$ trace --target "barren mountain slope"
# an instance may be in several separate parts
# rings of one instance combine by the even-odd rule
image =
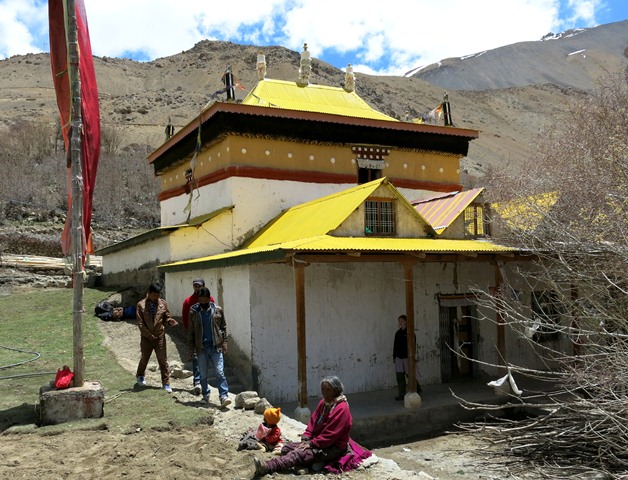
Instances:
[[[100,95],[103,130],[115,132],[120,138],[120,148],[135,143],[147,151],[160,145],[164,139],[164,129],[169,117],[177,129],[193,119],[222,86],[221,76],[229,64],[244,90],[237,90],[237,98],[242,99],[257,81],[255,72],[257,52],[264,51],[268,67],[268,78],[295,80],[298,73],[299,53],[280,47],[259,47],[204,40],[185,52],[144,63],[116,58],[94,58]],[[540,130],[552,122],[569,97],[579,93],[570,89],[544,84],[483,91],[448,91],[455,126],[480,130],[480,138],[472,143],[468,157],[463,160],[463,170],[474,176],[480,175],[490,166],[516,168],[522,159],[533,155],[533,148]],[[31,54],[0,60],[0,127],[20,119],[54,123],[58,117],[51,77],[48,54]],[[399,119],[411,119],[434,108],[442,99],[444,89],[415,77],[373,76],[358,74],[356,91],[373,107]],[[340,86],[344,80],[344,72],[330,65],[314,59],[312,83]],[[465,60],[465,66],[482,64],[484,56]],[[502,51],[499,62],[512,53],[504,47],[491,52]],[[537,56],[526,60],[531,63],[552,61]],[[615,29],[617,24],[610,24],[609,29]]]
[[[615,73],[625,69],[628,52],[628,20],[587,29],[571,30],[557,35],[547,34],[542,41],[522,42],[482,52],[475,53],[462,57],[450,58],[417,70],[414,76],[444,88],[455,90],[480,90],[505,88],[528,85],[550,83],[566,87],[589,90],[594,86],[594,78],[605,71]]]

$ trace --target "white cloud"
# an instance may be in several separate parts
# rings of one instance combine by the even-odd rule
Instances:
[[[36,53],[48,48],[47,37],[45,37],[45,44],[41,39],[42,33],[47,33],[47,4],[39,5],[35,2],[23,0],[2,0],[0,4],[0,58],[8,57],[17,54]]]
[[[581,21],[588,26],[592,26],[596,24],[596,18],[595,13],[602,5],[601,0],[568,0],[568,7],[573,12],[570,17],[566,19],[568,23],[573,23]]]

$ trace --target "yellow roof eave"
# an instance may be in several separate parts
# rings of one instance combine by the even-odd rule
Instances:
[[[483,240],[462,240],[370,237],[335,237],[328,235],[318,236],[252,248],[245,248],[234,251],[161,265],[159,268],[168,271],[178,271],[199,268],[217,268],[227,265],[260,263],[284,261],[290,253],[324,253],[341,252],[379,253],[452,254],[514,254],[520,250]]]

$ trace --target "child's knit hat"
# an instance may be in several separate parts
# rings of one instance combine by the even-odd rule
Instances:
[[[280,421],[281,415],[281,410],[278,406],[278,408],[269,408],[265,410],[263,415],[264,417],[264,421],[269,425],[276,425]]]

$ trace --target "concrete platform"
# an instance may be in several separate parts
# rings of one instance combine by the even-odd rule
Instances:
[[[468,410],[463,408],[451,392],[470,402],[499,405],[508,401],[517,402],[513,398],[496,394],[495,389],[486,385],[487,381],[476,380],[423,386],[422,405],[419,409],[406,409],[403,401],[393,400],[397,395],[397,388],[372,392],[358,393],[345,392],[349,403],[353,419],[352,438],[368,448],[376,448],[428,438],[439,435],[452,428],[458,421],[469,421],[483,415],[484,411]],[[533,382],[518,381],[518,386],[524,390],[522,397],[547,390],[548,386]],[[284,413],[292,418],[297,406],[296,402],[280,405]],[[311,397],[308,402],[309,411],[314,411],[320,397]]]
[[[40,388],[40,420],[43,425],[49,425],[63,423],[74,420],[103,417],[104,413],[104,390],[102,386],[99,382],[84,382],[83,387],[75,387],[59,390],[49,384],[45,385]]]

